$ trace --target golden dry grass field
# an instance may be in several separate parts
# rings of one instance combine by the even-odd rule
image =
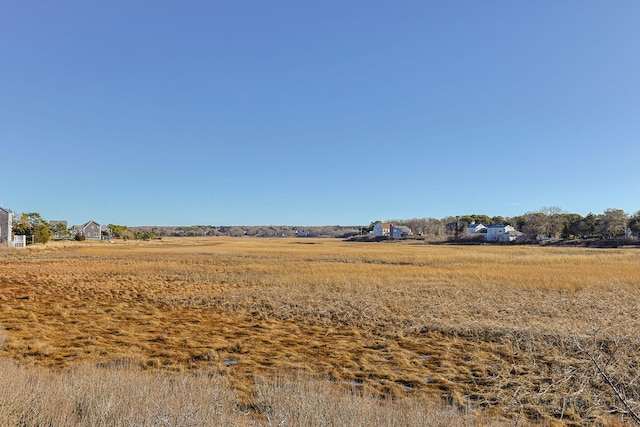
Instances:
[[[256,378],[270,378],[278,375],[307,374],[384,398],[442,399],[464,411],[480,411],[487,416],[546,425],[622,425],[630,421],[623,408],[593,369],[593,365],[577,347],[577,342],[596,356],[610,359],[610,375],[631,385],[640,359],[640,250],[493,246],[438,246],[407,242],[358,243],[327,239],[187,238],[140,242],[136,241],[55,243],[23,250],[0,249],[0,357],[16,360],[20,365],[62,370],[84,363],[113,366],[124,363],[164,372],[220,372],[249,408],[256,394]],[[628,389],[630,404],[635,404],[634,387]]]

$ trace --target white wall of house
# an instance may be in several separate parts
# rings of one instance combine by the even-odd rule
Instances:
[[[487,233],[486,240],[491,241],[508,242],[516,239],[515,237],[510,235],[509,232],[515,232],[516,230],[513,226],[507,225],[501,226],[491,225],[487,227]]]

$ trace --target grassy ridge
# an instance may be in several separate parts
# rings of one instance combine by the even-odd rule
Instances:
[[[356,388],[369,396],[434,400],[441,397],[460,408],[475,408],[486,414],[547,423],[624,422],[624,417],[607,415],[617,405],[575,346],[575,339],[588,343],[596,329],[600,338],[622,344],[618,353],[636,364],[638,356],[640,251],[494,246],[455,247],[378,243],[349,243],[333,240],[207,238],[101,244],[67,244],[32,250],[0,252],[0,324],[5,330],[4,354],[24,364],[59,369],[72,367],[81,362],[111,364],[121,359],[147,370],[182,373],[201,371],[220,372],[237,395],[238,404],[249,407],[256,402],[256,375],[304,374],[330,379],[333,384]],[[619,377],[626,377],[625,364],[617,367]]]

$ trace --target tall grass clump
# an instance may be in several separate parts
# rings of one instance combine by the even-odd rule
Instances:
[[[171,375],[164,373],[142,372],[131,366],[119,367],[98,367],[85,364],[64,372],[53,372],[35,368],[23,368],[8,360],[0,360],[0,369],[3,386],[0,390],[0,425],[5,426],[222,426],[356,426],[463,426],[486,425],[487,419],[481,416],[460,413],[450,407],[418,399],[409,399],[401,401],[382,401],[375,397],[343,389],[325,380],[303,377],[281,377],[268,381],[258,380],[254,400],[249,403],[240,403],[236,394],[221,375],[200,373]],[[495,419],[493,425],[509,425]]]
[[[185,426],[199,425],[206,426],[219,426],[238,425],[244,417],[236,408],[232,390],[224,385],[221,377],[202,375],[183,375],[174,377],[160,373],[152,374],[117,368],[98,368],[87,365],[79,366],[71,370],[57,373],[35,368],[23,368],[7,360],[0,360],[0,369],[3,386],[0,390],[0,426],[112,426],[117,425],[154,426],[158,425]]]

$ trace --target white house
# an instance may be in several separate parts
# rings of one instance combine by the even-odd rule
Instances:
[[[482,224],[473,222],[467,226],[466,231],[469,234],[473,234],[480,233],[487,229],[487,227]]]
[[[372,235],[378,237],[390,236],[391,234],[391,228],[394,226],[390,223],[376,223],[372,231]]]
[[[486,241],[505,242],[515,241],[520,233],[512,226],[508,225],[504,225],[492,224],[487,227],[487,234]]]

